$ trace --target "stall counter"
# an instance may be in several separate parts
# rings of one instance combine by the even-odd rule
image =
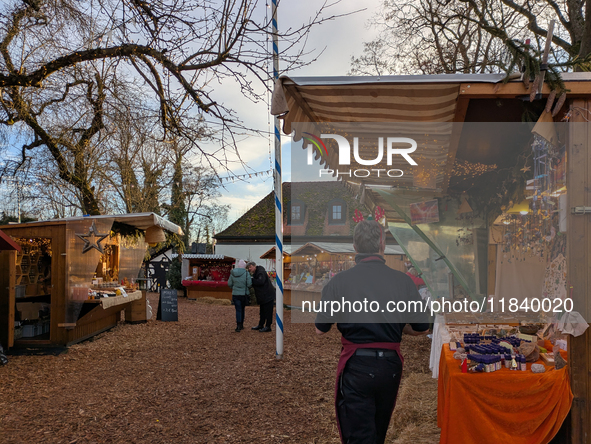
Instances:
[[[199,297],[213,297],[217,299],[226,299],[231,300],[232,296],[232,293],[227,281],[187,280],[183,280],[182,284],[186,289],[188,299],[194,300]]]

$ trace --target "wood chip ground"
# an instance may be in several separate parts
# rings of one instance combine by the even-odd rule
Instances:
[[[56,356],[9,356],[9,364],[0,368],[0,443],[144,443],[339,443],[333,404],[334,376],[340,349],[340,339],[336,329],[325,336],[317,337],[311,324],[291,324],[289,311],[285,312],[285,353],[282,361],[275,360],[275,333],[260,333],[249,329],[258,322],[258,307],[246,307],[246,331],[234,333],[235,307],[179,298],[179,322],[163,322],[151,320],[144,324],[122,324],[88,341],[70,347],[67,353]],[[403,381],[387,442],[421,444],[439,442],[439,432],[436,426],[436,381],[431,379],[428,367],[430,342],[426,337],[405,337],[402,346],[405,362]],[[158,295],[149,295],[155,319]]]

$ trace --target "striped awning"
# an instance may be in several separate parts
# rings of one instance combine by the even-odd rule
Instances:
[[[384,156],[382,162],[369,168],[381,169],[403,169],[405,174],[395,179],[374,176],[356,177],[335,174],[339,166],[338,143],[324,137],[325,153],[314,152],[315,158],[325,170],[332,170],[335,176],[383,208],[385,203],[379,195],[370,190],[381,187],[426,199],[446,194],[452,174],[463,125],[471,99],[496,100],[500,97],[512,99],[525,97],[529,92],[515,73],[509,77],[513,80],[505,83],[506,74],[474,74],[337,77],[281,77],[276,82],[271,105],[271,113],[282,119],[284,133],[292,135],[294,141],[301,141],[304,132],[317,137],[321,134],[344,134],[338,132],[339,125],[356,125],[354,135],[358,137],[358,156],[365,161],[376,159],[378,151],[375,134],[390,136],[392,128],[404,128],[405,136],[416,141],[418,149],[411,155],[418,165],[409,167],[401,156],[394,156],[388,165]],[[571,96],[588,97],[591,93],[591,73],[563,73],[562,77]],[[368,168],[351,158],[350,170]],[[544,85],[543,95],[549,94],[549,87]],[[305,149],[312,144],[307,140],[302,144]],[[292,162],[292,179],[295,166]]]
[[[312,123],[325,122],[453,122],[461,83],[478,77],[479,81],[499,82],[504,75],[480,76],[437,76],[348,77],[332,78],[295,78],[281,77],[276,85],[272,102],[272,114],[281,116],[283,120],[283,129],[286,134],[292,134],[291,123],[296,122],[308,122]],[[296,134],[297,141],[301,134]]]
[[[283,119],[283,131],[287,134],[292,134],[295,141],[301,140],[303,133],[321,134],[329,126],[337,129],[341,123],[355,124],[355,135],[360,137],[360,156],[365,159],[375,159],[378,151],[374,135],[392,134],[394,124],[409,137],[416,141],[419,147],[413,156],[419,165],[394,182],[399,188],[429,190],[438,194],[446,190],[455,156],[458,141],[454,139],[454,124],[461,84],[466,81],[499,82],[505,77],[501,74],[481,76],[453,75],[421,76],[311,78],[280,78],[276,85],[272,102],[272,113]],[[325,168],[334,169],[338,162],[338,155],[335,143],[327,144],[329,154],[321,158],[317,151],[315,157]],[[394,169],[408,169],[408,164],[402,156],[396,156],[389,165],[384,155],[382,162],[371,168]],[[348,182],[362,183],[368,186],[384,182],[374,176],[361,179],[343,178]],[[365,168],[352,162],[351,167]]]

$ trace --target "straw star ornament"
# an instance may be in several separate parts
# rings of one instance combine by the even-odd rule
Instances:
[[[81,239],[85,243],[82,252],[83,254],[87,252],[93,248],[100,252],[101,254],[104,253],[104,248],[101,242],[110,234],[102,234],[98,233],[98,229],[96,228],[95,221],[93,221],[87,235],[75,233],[77,237]]]

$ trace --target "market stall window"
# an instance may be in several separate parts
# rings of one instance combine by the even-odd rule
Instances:
[[[328,218],[329,224],[335,225],[344,224],[346,219],[346,211],[347,209],[346,204],[343,200],[339,199],[335,199],[331,201],[330,200],[328,209],[329,213],[329,217]]]
[[[49,339],[51,296],[51,269],[52,259],[51,240],[44,238],[17,238],[16,242],[22,247],[16,258],[16,276],[14,335],[15,340],[26,339]]]

